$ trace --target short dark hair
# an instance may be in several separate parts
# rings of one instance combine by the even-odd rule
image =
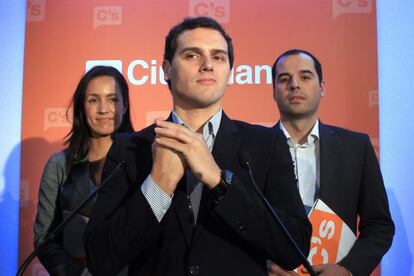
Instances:
[[[272,76],[273,88],[275,85],[275,78],[277,73],[276,71],[276,67],[279,60],[284,57],[292,55],[305,54],[309,56],[313,60],[316,73],[317,73],[319,80],[320,85],[323,80],[323,77],[322,66],[318,59],[312,54],[309,52],[305,50],[299,49],[291,49],[281,54],[275,61],[272,67]]]
[[[126,109],[123,115],[121,124],[119,128],[115,130],[115,133],[120,132],[132,132],[133,128],[130,116],[129,87],[125,79],[119,71],[113,67],[109,66],[95,66],[86,73],[83,76],[79,82],[73,96],[70,104],[66,112],[66,116],[69,117],[68,115],[70,107],[72,107],[73,116],[72,117],[72,128],[65,138],[66,150],[65,148],[67,168],[70,169],[74,162],[82,160],[88,154],[89,148],[89,143],[90,131],[88,126],[84,109],[84,106],[86,91],[89,84],[95,78],[103,76],[108,76],[114,78],[121,92],[122,99]]]
[[[215,20],[209,17],[187,17],[180,23],[171,28],[168,34],[165,39],[164,59],[171,63],[177,48],[177,39],[180,34],[187,30],[192,30],[198,28],[207,28],[211,29],[216,30],[222,34],[225,39],[227,43],[227,49],[229,60],[231,70],[233,68],[234,58],[234,51],[231,37],[227,34],[223,27]],[[170,87],[170,82],[168,79],[168,84]]]

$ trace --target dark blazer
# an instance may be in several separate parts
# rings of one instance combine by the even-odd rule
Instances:
[[[54,230],[56,226],[62,222],[63,218],[77,206],[90,192],[88,187],[89,175],[89,162],[79,162],[73,165],[68,175],[67,172],[65,154],[61,152],[51,156],[46,165],[41,180],[39,192],[39,198],[36,219],[34,224],[35,242],[35,246],[38,246],[49,233]],[[91,202],[77,213],[74,220],[66,226],[65,230],[52,241],[40,249],[38,256],[41,262],[51,275],[90,275],[85,266],[80,263],[75,261],[75,258],[84,258],[83,234],[93,208],[94,202]]]
[[[354,276],[361,275],[369,275],[380,262],[383,256],[391,246],[394,233],[394,225],[389,210],[388,201],[378,161],[368,135],[351,131],[341,128],[326,125],[320,122],[319,126],[320,164],[320,198],[345,221],[355,234],[359,231],[358,238],[348,254],[339,263],[348,269]],[[280,130],[279,122],[274,128]]]
[[[88,265],[94,275],[112,275],[125,265],[130,264],[129,271],[131,275],[267,275],[266,260],[271,259],[291,270],[301,262],[298,257],[255,193],[248,175],[239,162],[239,152],[243,149],[252,156],[254,175],[256,181],[301,247],[307,254],[311,229],[303,208],[295,182],[292,163],[285,139],[266,128],[237,121],[232,121],[223,113],[221,124],[213,148],[213,155],[220,168],[231,170],[234,174],[231,188],[215,207],[205,186],[203,191],[197,223],[193,224],[186,191],[185,176],[179,183],[168,211],[159,223],[146,199],[141,191],[140,186],[151,171],[152,163],[151,145],[154,138],[154,125],[132,135],[118,136],[108,154],[103,174],[103,180],[121,160],[125,162],[124,168],[112,178],[99,194],[96,205],[85,235]]]

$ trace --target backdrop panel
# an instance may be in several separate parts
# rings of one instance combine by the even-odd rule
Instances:
[[[78,81],[87,68],[96,64],[112,64],[122,71],[130,84],[134,126],[137,130],[151,123],[154,117],[166,116],[171,108],[171,97],[163,79],[161,67],[165,35],[171,26],[188,16],[205,15],[213,17],[223,24],[233,38],[235,49],[235,66],[224,101],[224,108],[231,117],[266,125],[273,125],[278,119],[278,112],[272,97],[271,66],[277,55],[290,48],[302,48],[313,52],[322,62],[327,89],[327,94],[322,100],[320,115],[325,122],[369,133],[378,153],[378,117],[376,19],[375,0],[321,0],[307,1],[257,0],[253,2],[245,0],[169,0],[139,1],[135,0],[63,1],[29,0],[27,6],[22,132],[20,227],[19,262],[23,260],[33,248],[32,226],[36,209],[38,187],[43,167],[50,154],[62,149],[62,138],[68,133],[70,124],[65,117],[65,111]],[[28,270],[34,275],[45,273],[37,259]]]

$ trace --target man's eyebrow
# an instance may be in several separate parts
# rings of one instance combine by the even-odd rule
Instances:
[[[226,50],[220,49],[213,49],[210,51],[214,54],[223,54],[228,55],[228,52]]]
[[[281,77],[290,76],[290,74],[285,72],[283,73],[278,74],[277,79],[280,79]]]
[[[300,70],[300,73],[303,74],[308,74],[315,75],[312,71],[307,69]],[[282,72],[284,73],[281,73],[277,75],[277,79],[280,79],[281,77],[290,76],[290,74],[286,72]]]
[[[307,69],[303,69],[305,70],[301,70],[300,73],[305,74],[309,74],[314,75],[314,74],[311,70]]]
[[[192,52],[199,53],[203,52],[201,51],[203,50],[197,47],[187,47],[180,50],[180,52],[178,53],[182,54],[188,52]],[[223,54],[228,55],[228,52],[226,50],[220,49],[211,49],[210,52],[214,54]]]
[[[197,47],[188,47],[184,48],[178,53],[182,54],[186,52],[195,52],[200,53],[201,51],[201,49]]]

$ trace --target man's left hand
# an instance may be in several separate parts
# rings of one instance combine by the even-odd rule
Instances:
[[[185,160],[188,167],[196,178],[201,182],[208,186],[210,189],[215,187],[220,182],[221,172],[212,155],[204,139],[203,135],[192,131],[180,125],[171,122],[160,120],[156,120],[156,125],[155,132],[157,136],[156,140],[158,144],[181,153]]]

